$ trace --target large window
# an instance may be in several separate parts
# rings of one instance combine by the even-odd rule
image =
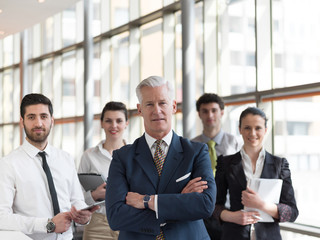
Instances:
[[[129,1],[127,0],[120,0],[118,1],[110,1],[110,5],[111,11],[110,10],[111,16],[111,27],[114,28],[115,28],[127,23],[129,20]]]
[[[112,43],[111,58],[113,59],[112,66],[112,81],[109,90],[111,93],[111,99],[124,102],[128,106],[129,90],[129,47],[128,49],[129,44],[129,40],[128,31],[119,35],[114,36],[111,41]],[[121,92],[121,95],[118,93]]]
[[[241,1],[233,1],[219,2],[221,3],[219,7],[220,12],[219,14],[220,18],[218,28],[218,43],[220,64],[219,75],[220,85],[219,92],[223,95],[230,95],[255,91],[256,85],[256,63],[255,58],[256,54],[255,33],[255,0],[243,0]]]
[[[163,75],[163,60],[162,55],[163,57],[162,46],[162,21],[157,19],[156,21],[146,24],[141,27],[142,34],[141,35],[141,65],[146,67],[142,67],[142,79],[152,75]]]
[[[274,111],[275,133],[274,140],[275,144],[275,154],[287,158],[289,162],[292,174],[293,184],[300,213],[296,222],[320,227],[319,217],[320,209],[315,207],[309,207],[314,206],[314,202],[320,201],[320,195],[319,191],[315,191],[315,183],[320,182],[320,154],[318,144],[320,141],[320,112],[314,109],[320,109],[320,95],[315,97],[278,101],[274,102]]]
[[[319,82],[320,68],[320,51],[319,47],[320,35],[320,22],[318,10],[320,6],[320,2],[316,0],[298,1],[300,0],[282,0],[278,1],[272,0],[273,8],[272,14],[273,30],[274,67],[274,87],[279,88],[279,87],[301,85],[303,84]]]

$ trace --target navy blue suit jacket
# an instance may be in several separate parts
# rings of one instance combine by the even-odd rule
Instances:
[[[244,207],[241,202],[241,197],[242,191],[246,189],[247,183],[242,164],[242,160],[240,152],[235,153],[237,154],[226,156],[222,156],[218,158],[218,162],[216,174],[217,194],[216,208],[214,214],[219,217],[221,212],[224,208],[224,205],[226,200],[227,190],[229,190],[230,198],[230,211],[236,211],[240,210]],[[261,174],[261,178],[274,179],[282,179],[283,183],[279,203],[286,205],[287,209],[291,212],[289,221],[292,222],[298,217],[298,211],[294,195],[294,191],[292,185],[291,176],[288,163],[286,159],[277,157],[266,152],[264,166]],[[223,222],[222,225],[223,230],[222,235],[222,240],[231,240],[235,239],[240,240],[250,240],[250,225],[243,226],[233,223],[227,222]],[[281,240],[280,230],[278,220],[271,223],[256,223],[255,226],[256,235],[258,240]],[[280,216],[282,214],[278,208]]]
[[[202,218],[210,217],[214,209],[216,194],[216,188],[207,147],[205,144],[192,142],[173,133],[173,137],[166,157],[161,177],[159,178],[151,153],[144,136],[140,137],[131,145],[127,145],[118,150],[113,152],[113,159],[110,167],[106,190],[106,211],[110,227],[114,230],[120,230],[119,239],[132,240],[140,240],[154,239],[160,232],[160,224],[167,223],[162,229],[166,240],[188,239],[192,240],[209,239]],[[129,191],[141,194],[158,195],[158,220],[154,211],[147,209],[137,209],[126,204],[126,195]],[[204,180],[208,182],[208,188],[202,193],[193,193],[181,194],[181,192],[188,182],[192,179],[200,176]],[[188,177],[180,181],[178,179],[188,174],[191,173]]]

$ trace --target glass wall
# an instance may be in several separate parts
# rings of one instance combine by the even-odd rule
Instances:
[[[319,47],[320,33],[319,29],[320,25],[320,18],[317,10],[320,6],[320,2],[316,0],[298,1],[300,0],[283,0],[279,1],[273,0],[273,5],[272,17],[273,29],[274,68],[274,87],[279,88],[279,87],[300,85],[305,84],[319,82],[320,66],[320,51]]]
[[[320,109],[320,96],[313,97],[276,101],[274,103],[274,122],[275,134],[274,139],[275,143],[275,154],[287,158],[289,162],[297,201],[300,213],[296,222],[310,225],[319,226],[319,219],[320,209],[315,207],[309,207],[314,205],[314,199],[320,199],[320,193],[314,190],[315,184],[320,181],[320,154],[318,144],[320,141],[320,112],[314,109]]]
[[[220,19],[218,29],[218,44],[220,65],[219,66],[219,79],[223,79],[219,85],[219,91],[223,96],[228,95],[251,92],[255,91],[256,85],[256,62],[255,13],[255,0],[243,0],[241,1],[228,1],[227,5],[225,1],[220,1],[219,14]]]
[[[320,152],[317,145],[320,141],[320,118],[319,114],[320,94],[320,16],[318,12],[320,5],[319,0],[196,0],[195,5],[195,22],[194,26],[196,51],[195,68],[196,94],[197,98],[205,92],[214,92],[224,97],[227,106],[223,120],[223,129],[240,137],[238,131],[238,119],[241,111],[248,106],[259,106],[265,110],[269,119],[268,132],[265,145],[269,153],[288,158],[300,214],[296,223],[314,226],[320,228],[319,212],[314,203],[320,201],[320,196],[313,187],[320,179]],[[180,107],[182,100],[182,31],[180,2],[172,0],[153,1],[147,0],[92,0],[93,10],[92,31],[94,38],[92,71],[94,95],[92,104],[94,116],[92,145],[96,145],[104,136],[100,128],[99,115],[105,103],[111,100],[124,102],[130,110],[130,123],[125,136],[129,144],[143,133],[143,123],[136,113],[136,105],[135,86],[144,78],[151,75],[162,75],[169,79],[174,85],[179,108],[174,120],[174,130],[181,135],[183,131],[183,114]],[[51,98],[54,106],[55,125],[50,138],[52,144],[69,152],[78,163],[84,148],[84,55],[83,44],[84,26],[83,21],[84,12],[83,1],[37,24],[26,31],[26,36],[19,33],[0,40],[0,156],[4,156],[21,143],[23,138],[22,131],[19,126],[19,105],[22,95],[31,92],[40,92]],[[27,62],[24,70],[20,68],[20,37],[26,40]],[[291,232],[283,232],[284,239],[301,239]],[[201,123],[195,113],[196,122],[196,135],[202,131]],[[25,79],[19,76],[25,70]],[[305,235],[303,239],[313,239]]]

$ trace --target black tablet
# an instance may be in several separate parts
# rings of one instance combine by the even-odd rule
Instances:
[[[100,174],[90,173],[79,173],[78,176],[80,182],[82,186],[85,190],[86,191],[90,191],[94,190],[99,186],[105,182],[105,181],[104,177]]]

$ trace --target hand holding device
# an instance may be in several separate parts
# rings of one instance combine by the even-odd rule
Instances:
[[[89,206],[82,209],[80,210],[89,210],[89,211],[93,209],[95,206],[99,206],[105,203],[105,200],[97,202],[96,202],[93,204]]]

